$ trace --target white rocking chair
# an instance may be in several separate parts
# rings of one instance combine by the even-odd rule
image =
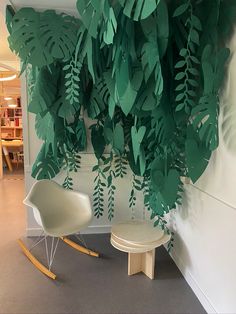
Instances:
[[[82,238],[83,246],[82,246],[71,240],[66,236],[79,233],[80,231],[88,226],[92,218],[92,211],[88,195],[73,191],[64,189],[58,184],[53,181],[47,180],[42,180],[35,183],[32,187],[28,195],[23,202],[24,204],[33,208],[34,216],[37,222],[42,228],[42,234],[37,239],[30,249],[27,248],[21,239],[17,241],[25,254],[34,265],[43,273],[52,279],[56,279],[56,275],[51,272],[52,265],[58,245],[59,239],[63,240],[68,245],[81,252],[95,257],[99,257],[99,254],[88,249],[83,239]],[[45,242],[46,254],[48,264],[48,268],[46,267],[35,258],[31,252],[32,249],[43,241]],[[48,238],[52,237],[51,243],[51,247],[49,248]]]

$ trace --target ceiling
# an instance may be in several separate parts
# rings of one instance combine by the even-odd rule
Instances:
[[[32,7],[37,10],[53,9],[59,12],[63,12],[68,13],[73,15],[77,15],[76,4],[76,0],[11,0],[11,2],[15,9],[18,9],[24,7]]]

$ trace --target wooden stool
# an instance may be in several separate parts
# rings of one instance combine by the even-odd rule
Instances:
[[[114,225],[111,230],[111,244],[117,249],[124,252],[128,252],[128,275],[132,275],[137,273],[142,272],[150,278],[150,279],[154,279],[155,257],[155,248],[160,246],[164,244],[170,240],[170,235],[165,234],[163,230],[157,227],[153,227],[153,223],[147,221],[135,220],[125,222]]]

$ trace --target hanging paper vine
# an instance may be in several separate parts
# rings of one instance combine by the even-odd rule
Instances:
[[[67,176],[64,183],[65,187],[72,188],[72,174],[79,167],[78,153],[86,149],[86,140],[91,130],[91,140],[95,155],[98,161],[92,170],[96,173],[94,193],[94,212],[96,217],[102,217],[105,208],[104,191],[108,188],[108,218],[112,219],[114,215],[115,197],[115,179],[123,177],[128,173],[128,164],[134,174],[134,179],[129,202],[131,207],[135,207],[135,185],[144,190],[144,202],[156,224],[167,230],[165,214],[181,202],[181,194],[184,188],[180,177],[189,177],[193,182],[197,181],[206,168],[212,152],[218,145],[219,90],[222,85],[226,63],[230,53],[224,44],[232,29],[236,16],[236,2],[228,0],[174,0],[170,1],[160,0],[77,0],[77,7],[80,20],[65,14],[58,14],[52,10],[38,12],[31,8],[23,8],[16,12],[8,5],[6,14],[10,48],[22,59],[22,71],[31,69],[35,84],[30,85],[30,96],[29,111],[36,114],[36,130],[38,135],[44,142],[32,170],[32,176],[38,179],[52,178],[66,167]],[[83,112],[94,121],[88,133],[84,123]],[[108,157],[104,157],[107,151],[112,152]],[[144,183],[140,180],[136,177],[144,177]]]

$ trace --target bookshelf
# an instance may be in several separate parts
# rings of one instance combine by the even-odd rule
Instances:
[[[1,138],[4,139],[21,139],[23,138],[22,125],[22,108],[20,107],[13,108],[5,107],[1,107]]]

